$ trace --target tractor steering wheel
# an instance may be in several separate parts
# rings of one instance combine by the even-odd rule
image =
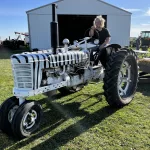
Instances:
[[[94,34],[90,40],[89,38],[90,42],[94,43],[95,38],[96,39],[99,39],[99,35],[98,31],[94,30]],[[89,28],[85,31],[84,36],[85,37],[89,37],[89,32],[91,28]]]

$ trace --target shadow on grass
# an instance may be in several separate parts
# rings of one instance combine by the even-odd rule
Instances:
[[[138,92],[142,93],[144,96],[150,96],[150,83],[139,83],[137,91]]]
[[[28,138],[18,142],[18,143],[12,145],[9,149],[17,149],[21,148],[38,139],[46,135],[46,133],[49,137],[52,130],[53,130],[66,121],[70,118],[73,118],[77,116],[81,116],[85,117],[81,120],[73,124],[61,131],[53,135],[47,140],[33,148],[31,149],[54,149],[66,144],[68,142],[81,134],[85,132],[92,127],[96,125],[106,118],[113,114],[117,109],[111,108],[108,106],[104,107],[97,111],[92,114],[90,114],[83,109],[80,109],[81,103],[77,102],[67,103],[68,104],[60,103],[56,103],[55,101],[51,101],[47,99],[44,99],[39,101],[42,104],[46,103],[46,108],[48,109],[44,109],[44,114],[41,126],[40,127],[40,131]],[[82,101],[85,101],[92,97],[97,97],[101,95],[103,95],[103,93],[99,93],[92,96],[88,95],[89,97]],[[60,94],[57,94],[53,99],[60,97]],[[94,103],[87,107],[90,107],[98,103],[99,101]],[[17,138],[14,142],[16,141],[17,143]],[[71,100],[73,99],[68,99]]]
[[[47,140],[33,148],[31,148],[36,150],[39,149],[48,149],[46,148],[52,149],[59,148],[59,147],[64,145],[75,138],[76,137],[85,132],[92,127],[96,125],[102,121],[104,119],[113,114],[116,110],[111,108],[108,106],[107,106],[103,108],[95,112],[96,113],[86,115],[83,119],[72,125],[68,127],[62,131],[56,134]]]

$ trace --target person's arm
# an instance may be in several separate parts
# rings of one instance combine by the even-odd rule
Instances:
[[[94,36],[94,32],[95,28],[96,27],[92,26],[89,32],[89,35],[90,37]]]
[[[101,49],[110,42],[111,38],[112,37],[107,37],[104,43],[100,45],[100,49]]]

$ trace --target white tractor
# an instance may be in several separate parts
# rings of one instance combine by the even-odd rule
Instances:
[[[55,4],[52,5],[53,17],[53,21],[51,24],[51,29],[52,48],[48,50],[29,52],[18,54],[12,55],[11,58],[12,67],[14,80],[13,97],[8,98],[7,100],[3,102],[0,108],[0,130],[8,134],[13,134],[18,137],[21,138],[27,137],[37,130],[40,124],[42,117],[42,109],[39,103],[35,101],[26,100],[27,97],[32,96],[43,93],[51,92],[57,90],[63,93],[70,92],[75,92],[81,90],[86,84],[92,80],[103,80],[104,84],[103,88],[105,97],[108,104],[114,107],[122,107],[130,103],[133,98],[136,91],[138,78],[138,70],[136,56],[134,52],[126,48],[122,48],[117,44],[112,44],[105,47],[106,53],[102,54],[106,59],[103,66],[99,58],[99,54],[97,51],[94,55],[94,59],[99,63],[92,65],[90,62],[90,53],[92,49],[99,47],[97,38],[94,40],[89,37],[84,37],[82,41],[80,42],[75,41],[73,45],[69,45],[69,39],[64,39],[63,41],[64,45],[63,49],[58,47],[57,23],[55,21]]]

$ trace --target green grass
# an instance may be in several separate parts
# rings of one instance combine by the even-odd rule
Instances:
[[[54,150],[52,149],[70,150],[75,149],[86,150],[90,149],[95,150],[139,150],[149,150],[150,148],[150,88],[149,84],[139,85],[137,92],[133,101],[127,106],[121,109],[116,109],[109,107],[103,95],[103,91],[102,87],[103,83],[96,84],[90,84],[83,89],[79,92],[65,96],[61,96],[60,93],[56,94],[50,101],[45,95],[40,95],[33,97],[28,98],[33,99],[39,102],[43,107],[43,119],[40,127],[38,131],[34,134],[28,138],[19,141],[13,137],[9,137],[5,134],[0,131],[0,150],[4,149],[8,149],[12,150],[21,149],[26,150],[31,149],[35,150],[42,149]],[[12,95],[13,82],[12,75],[11,64],[9,59],[10,53],[6,52],[4,53],[0,53],[0,104]]]

